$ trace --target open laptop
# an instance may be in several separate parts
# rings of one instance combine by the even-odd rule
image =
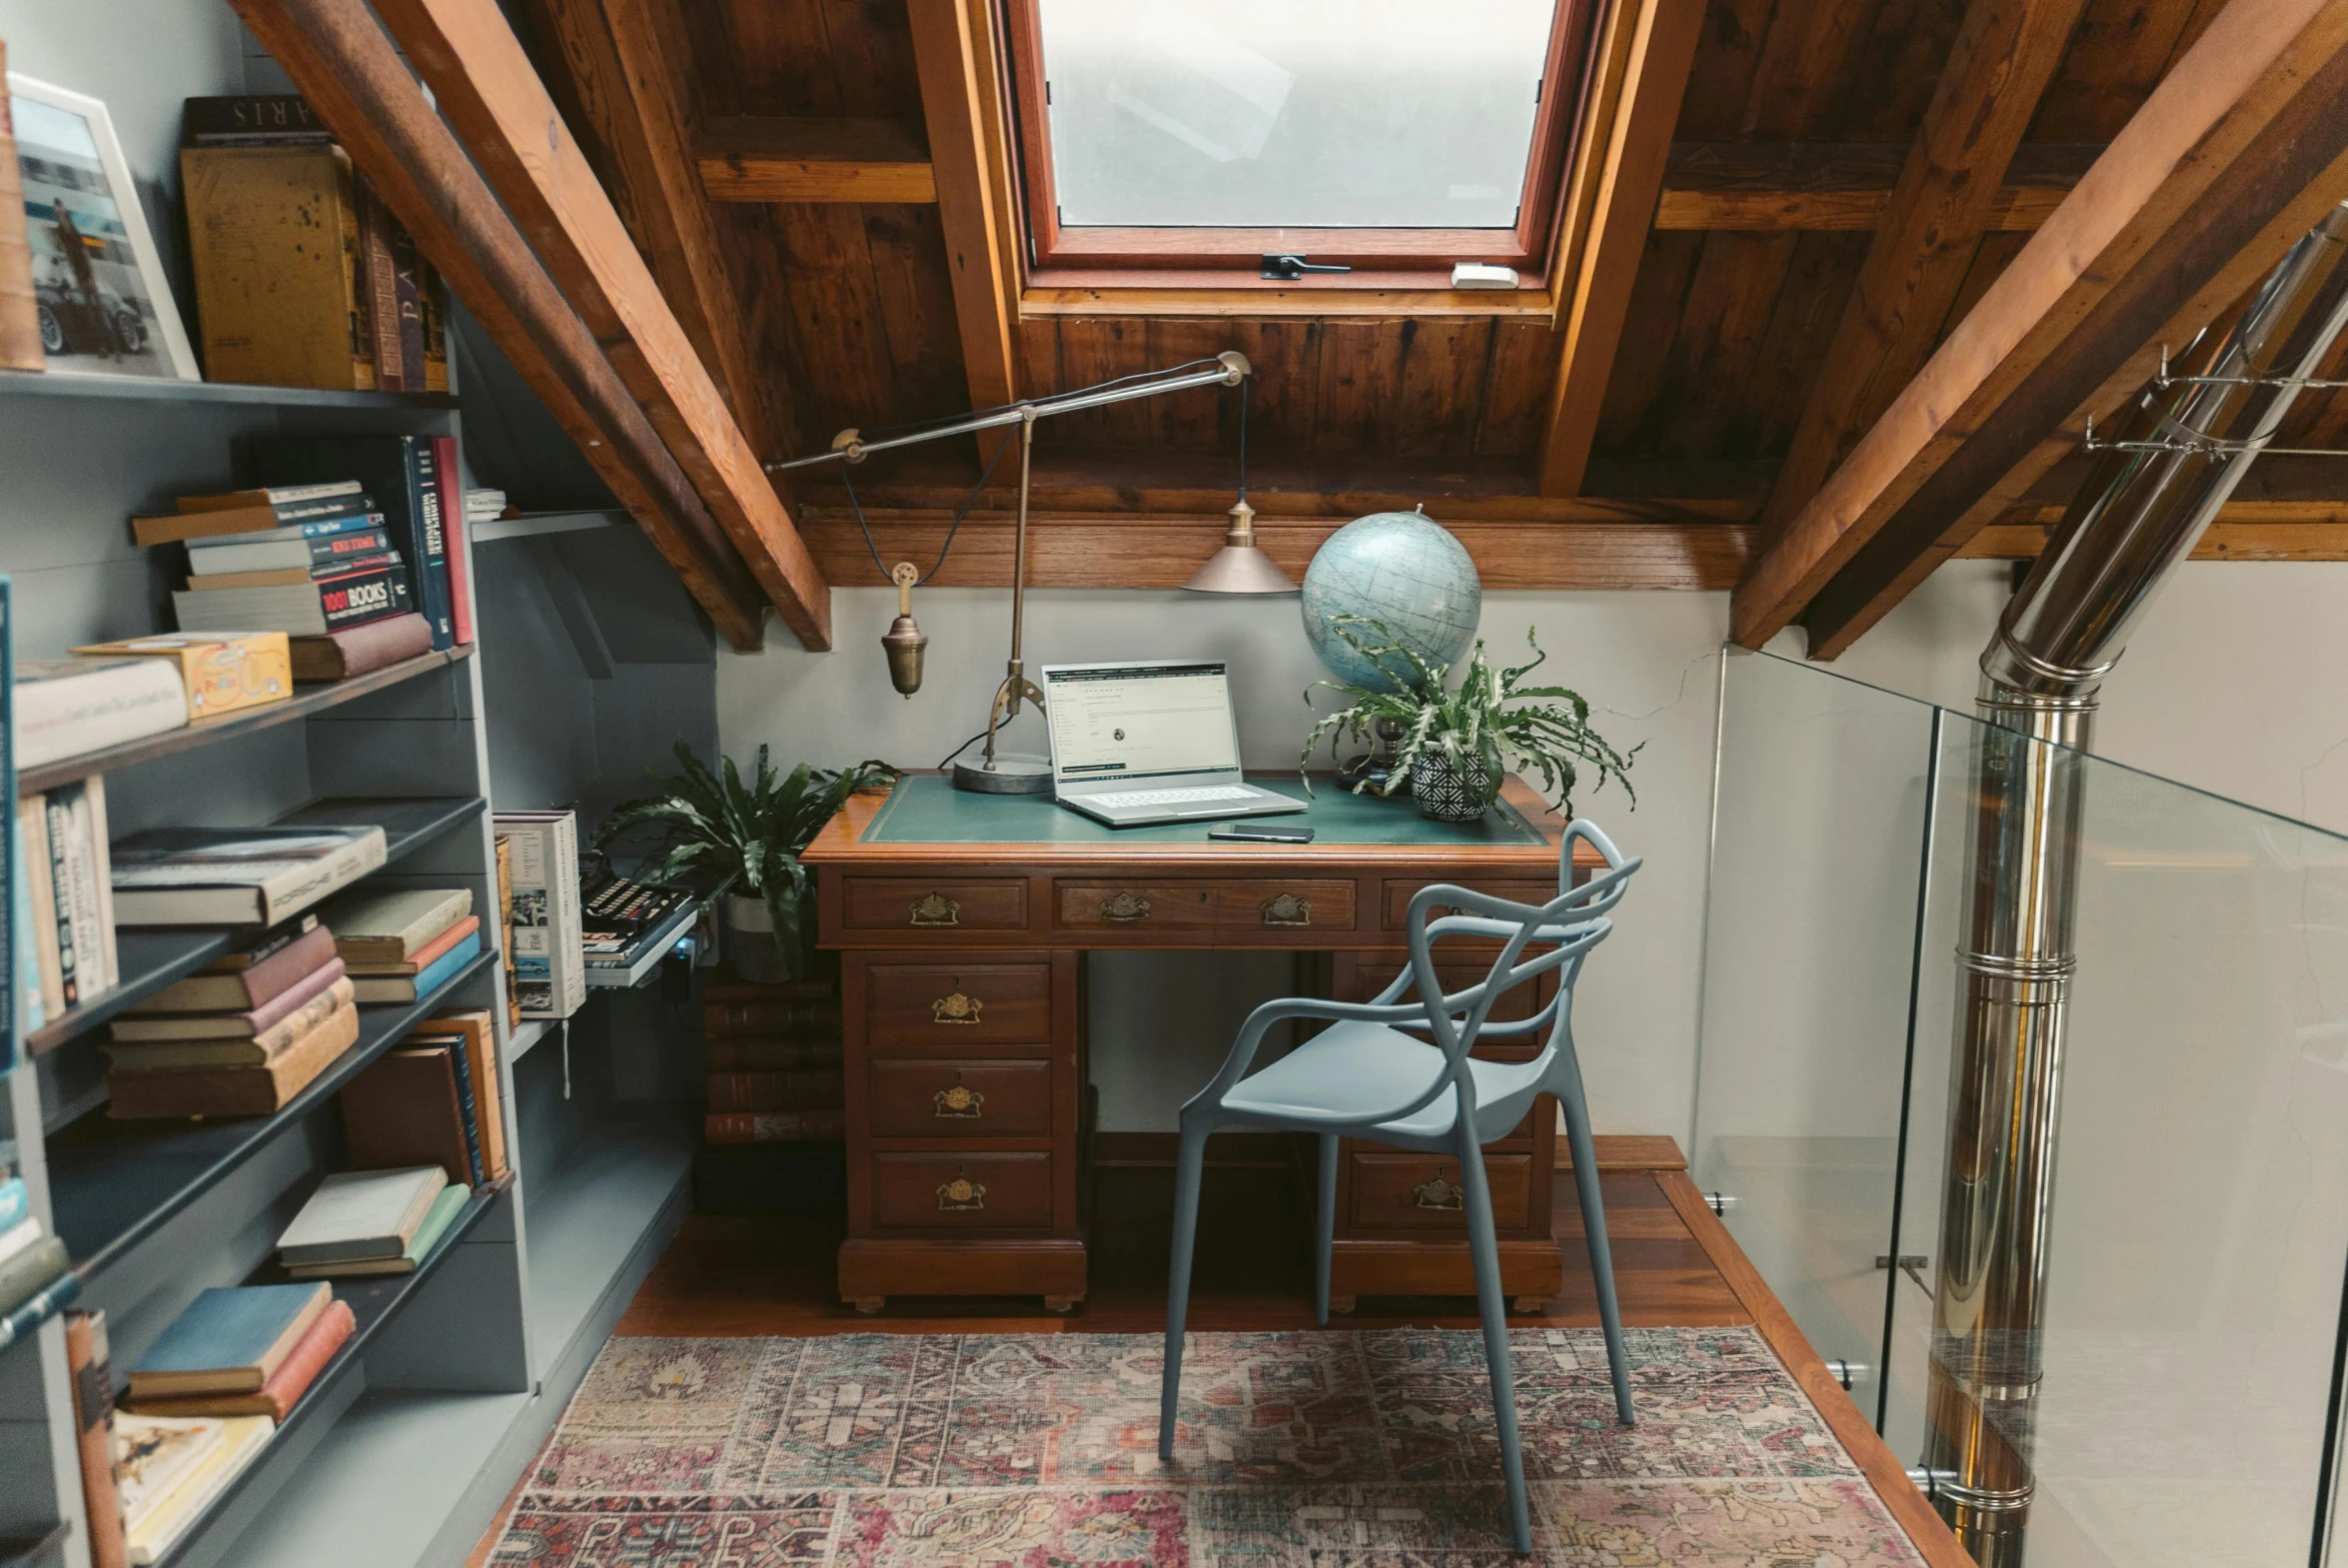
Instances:
[[[1042,667],[1058,802],[1117,828],[1197,819],[1293,813],[1306,809],[1305,802],[1243,782],[1224,661],[1188,660]]]

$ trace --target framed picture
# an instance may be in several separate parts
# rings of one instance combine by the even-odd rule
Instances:
[[[49,372],[201,380],[196,358],[179,318],[124,155],[103,102],[10,72],[5,78],[21,171],[39,326]]]

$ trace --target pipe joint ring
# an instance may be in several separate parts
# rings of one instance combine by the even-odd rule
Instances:
[[[1970,972],[1984,976],[2030,982],[2059,982],[2072,977],[2076,969],[2076,955],[2065,954],[2036,957],[1978,952],[1960,948],[1957,953],[1961,964]]]
[[[2034,1499],[2035,1485],[2030,1482],[2015,1488],[1990,1488],[1969,1486],[1954,1479],[1936,1477],[1934,1487],[1936,1497],[1982,1513],[2013,1513],[2026,1510]]]

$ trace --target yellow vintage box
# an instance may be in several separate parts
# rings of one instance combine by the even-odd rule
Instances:
[[[288,634],[279,632],[160,635],[74,649],[82,655],[155,657],[176,660],[187,690],[190,719],[200,721],[251,707],[287,700],[293,695]]]

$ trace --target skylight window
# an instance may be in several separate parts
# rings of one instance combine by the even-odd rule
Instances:
[[[1034,267],[1253,269],[1260,256],[1282,252],[1328,267],[1446,272],[1454,261],[1536,266],[1550,239],[1586,50],[1592,0],[1006,0]]]

